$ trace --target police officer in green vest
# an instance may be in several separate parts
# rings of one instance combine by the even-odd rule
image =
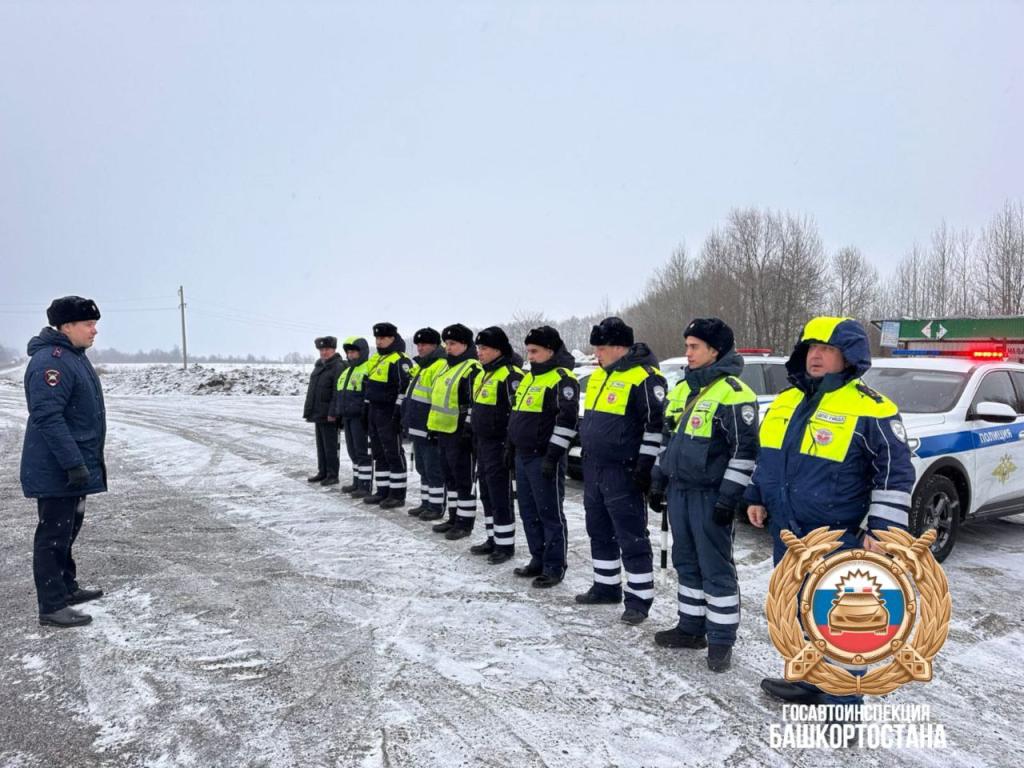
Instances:
[[[738,378],[743,368],[743,359],[734,349],[734,331],[718,318],[693,319],[684,332],[688,365],[685,379],[676,386],[670,396],[670,439],[660,461],[650,504],[655,511],[661,511],[666,499],[673,537],[672,560],[678,576],[678,625],[655,634],[655,642],[662,647],[708,649],[707,664],[712,671],[723,672],[729,668],[740,617],[740,597],[733,553],[734,515],[753,471],[758,452],[756,394]],[[667,494],[661,493],[665,479],[668,483]]]
[[[364,498],[363,503],[378,504],[383,508],[401,507],[405,505],[407,478],[406,456],[402,447],[400,397],[407,391],[410,378],[411,360],[405,353],[405,342],[392,323],[377,323],[373,329],[377,352],[369,359],[364,384],[365,399],[368,404],[369,433],[377,487],[376,492]]]
[[[520,517],[531,555],[529,564],[513,569],[516,576],[533,579],[532,587],[549,588],[563,581],[567,560],[567,527],[562,507],[567,453],[578,426],[579,384],[572,370],[576,362],[565,347],[557,330],[547,325],[530,330],[525,339],[530,369],[516,391],[516,396],[509,422],[509,436],[505,456],[506,466],[515,468]]]
[[[843,531],[842,549],[860,548],[885,554],[872,532],[907,526],[915,475],[905,429],[895,403],[860,381],[872,364],[868,337],[860,323],[847,317],[816,317],[807,323],[786,365],[792,387],[777,395],[760,426],[760,454],[752,481],[745,491],[750,522],[761,528],[767,523],[774,543],[773,559],[777,565],[786,551],[780,532],[787,529],[800,538],[822,525]],[[861,696],[840,697],[828,694],[805,682],[766,677],[761,683],[762,690],[777,698],[798,703],[847,705],[861,703]],[[862,674],[866,668],[850,670]]]
[[[337,382],[337,390],[331,413],[340,421],[345,434],[346,448],[353,470],[353,480],[349,485],[342,486],[341,490],[357,498],[363,498],[371,493],[372,475],[372,464],[370,459],[363,383],[367,370],[369,348],[366,339],[359,337],[349,337],[343,341],[343,348],[349,365],[340,375]]]
[[[590,339],[600,366],[588,380],[584,415],[579,428],[583,454],[584,504],[595,579],[588,591],[575,597],[579,604],[625,603],[621,621],[635,625],[645,621],[654,597],[653,563],[644,495],[650,488],[652,469],[661,449],[666,381],[657,368],[657,359],[645,343],[634,343],[633,329],[617,317],[608,317],[592,328]]]
[[[444,483],[437,437],[429,435],[427,424],[431,403],[431,396],[433,384],[440,372],[446,368],[445,354],[441,344],[441,334],[430,326],[416,331],[413,340],[417,351],[408,392],[402,404],[403,425],[412,440],[415,465],[420,478],[421,500],[418,506],[409,510],[409,515],[426,521],[437,520],[443,517]]]
[[[482,370],[476,377],[472,409],[470,416],[476,451],[480,492],[487,538],[485,542],[472,546],[470,552],[476,555],[487,555],[489,564],[502,564],[514,555],[515,533],[515,520],[512,502],[511,472],[504,462],[504,446],[507,439],[509,418],[517,389],[524,375],[520,367],[522,360],[513,351],[506,333],[499,327],[488,327],[478,333],[475,342]]]
[[[433,526],[433,532],[443,533],[448,540],[457,540],[469,535],[474,526],[476,514],[476,496],[474,490],[474,462],[471,430],[467,420],[472,401],[474,380],[481,368],[476,356],[472,331],[463,324],[455,324],[444,328],[441,335],[446,349],[445,367],[437,376],[432,386],[430,410],[427,423],[428,431],[437,436],[445,485],[449,518]]]

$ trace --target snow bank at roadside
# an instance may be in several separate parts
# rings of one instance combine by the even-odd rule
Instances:
[[[267,366],[249,365],[228,366],[224,365],[213,366],[193,365],[187,370],[171,365],[123,366],[101,364],[96,366],[105,393],[124,395],[161,395],[165,394],[294,396],[305,394],[309,373],[296,365]]]

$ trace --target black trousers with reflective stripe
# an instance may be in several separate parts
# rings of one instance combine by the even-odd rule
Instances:
[[[450,435],[444,434],[437,437],[440,450],[442,470],[446,489],[446,502],[455,494],[458,503],[455,507],[449,506],[449,521],[457,526],[472,529],[475,521],[475,496],[473,490],[473,458],[472,441],[456,434]],[[458,513],[460,508],[463,513],[468,513],[471,507],[474,511],[473,516]]]
[[[483,505],[486,523],[488,517],[492,518],[491,525],[498,527],[494,532],[488,529],[488,536],[494,535],[498,549],[513,551],[515,542],[502,541],[500,545],[497,540],[514,539],[514,531],[502,530],[515,523],[511,489],[511,474],[504,464],[504,441],[478,438],[476,442],[480,496]]]
[[[378,474],[378,492],[385,496],[403,501],[407,495],[405,487],[398,489],[391,487],[392,474],[399,474],[404,484],[406,472],[406,457],[401,442],[401,436],[394,418],[394,408],[379,408],[371,406],[369,412],[369,434],[375,470]],[[379,485],[386,479],[387,485]]]
[[[355,483],[359,488],[370,489],[371,459],[370,461],[367,427],[361,416],[343,418],[347,454],[352,464]]]

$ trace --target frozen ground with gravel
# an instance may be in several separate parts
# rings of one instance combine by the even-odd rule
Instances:
[[[933,721],[946,726],[951,745],[943,751],[773,751],[768,745],[768,724],[779,722],[781,707],[760,694],[758,680],[781,671],[781,660],[769,641],[762,608],[771,566],[768,542],[762,532],[739,525],[736,543],[744,610],[733,671],[723,676],[708,672],[702,654],[655,648],[653,633],[675,622],[673,574],[659,575],[652,619],[637,628],[622,625],[615,607],[579,608],[571,598],[591,581],[580,485],[569,482],[566,507],[571,535],[568,580],[555,590],[533,591],[505,566],[489,566],[467,552],[470,541],[448,542],[402,510],[381,512],[304,481],[315,465],[312,427],[300,421],[301,398],[293,396],[206,397],[112,393],[108,396],[110,493],[92,498],[77,551],[84,582],[104,586],[108,595],[86,607],[96,620],[84,630],[49,630],[37,626],[31,573],[34,503],[22,498],[17,479],[25,407],[18,386],[4,386],[0,391],[0,602],[4,614],[0,676],[0,765],[5,766],[736,766],[789,765],[1020,766],[1024,761],[1020,737],[1024,521],[1015,519],[970,526],[946,566],[954,601],[953,624],[932,684],[906,686],[886,701],[931,704]]]

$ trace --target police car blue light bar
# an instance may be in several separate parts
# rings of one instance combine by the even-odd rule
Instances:
[[[1005,347],[989,346],[963,350],[953,350],[932,348],[924,349],[892,349],[892,355],[902,357],[954,357],[981,360],[1005,360],[1008,356]]]

